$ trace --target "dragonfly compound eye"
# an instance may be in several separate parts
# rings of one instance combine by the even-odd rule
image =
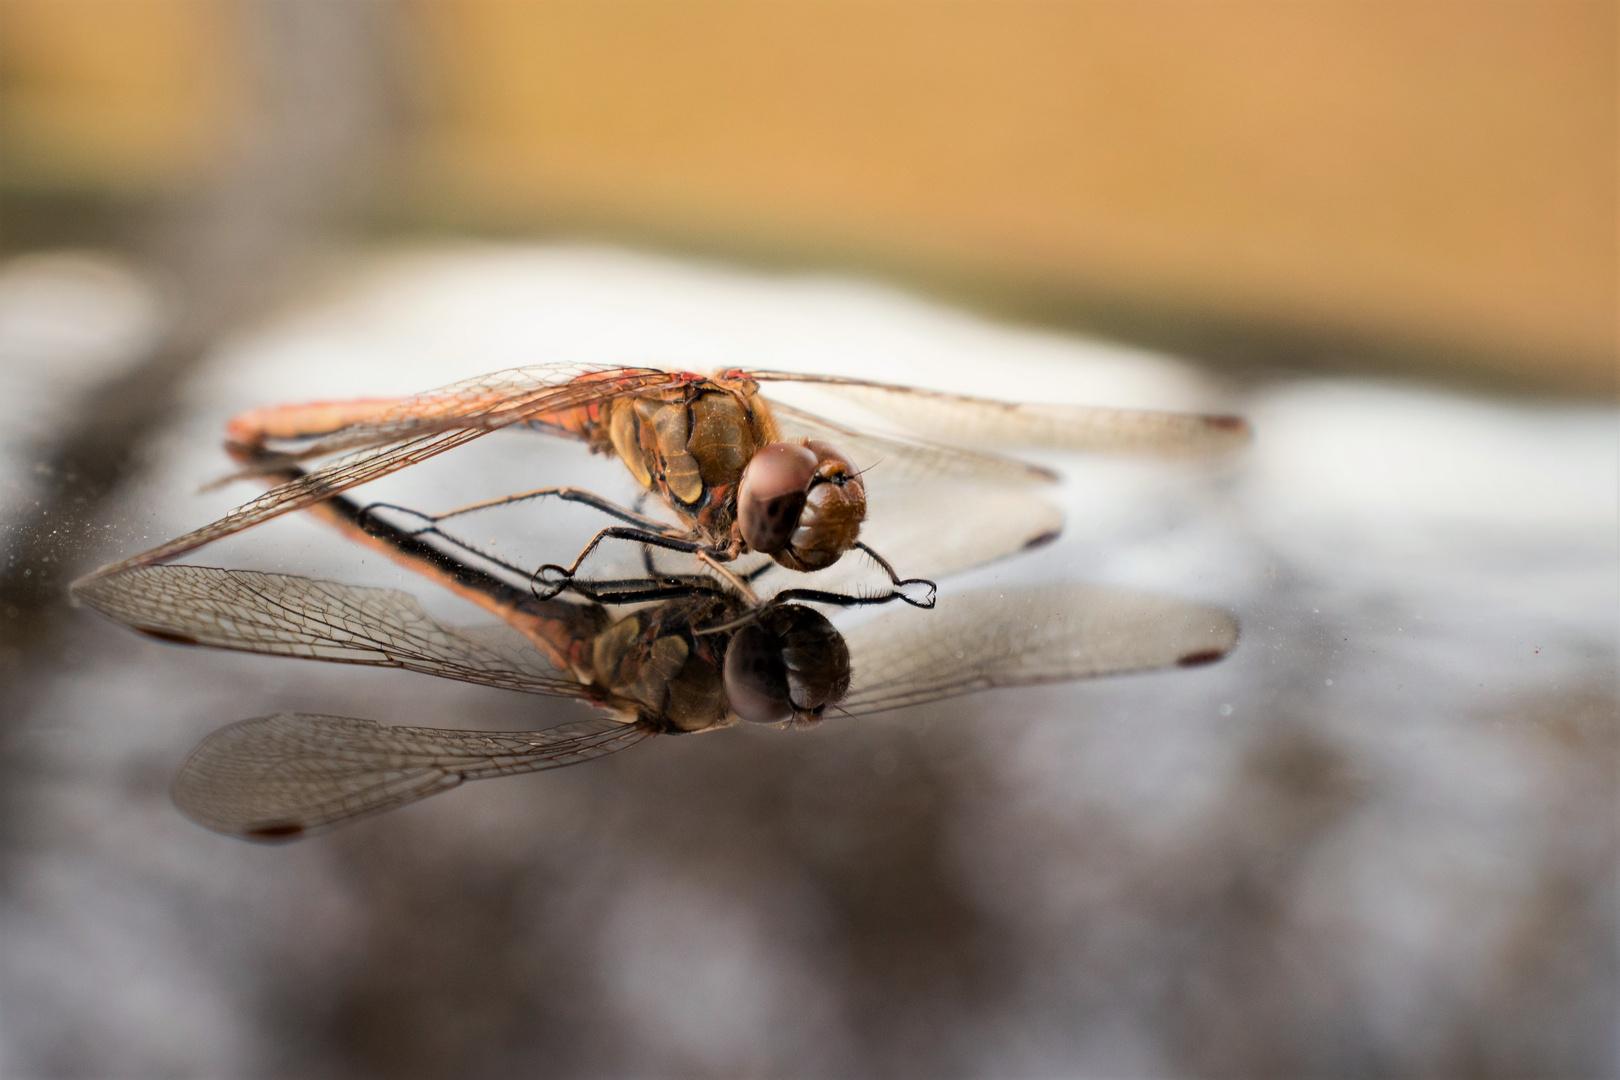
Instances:
[[[741,719],[757,723],[777,723],[790,720],[803,725],[818,721],[826,707],[842,699],[850,682],[850,654],[842,637],[826,618],[814,610],[796,605],[784,605],[761,612],[759,618],[735,632],[727,648],[724,665],[724,685],[730,709]]]
[[[743,473],[738,490],[738,525],[743,538],[752,550],[774,555],[788,546],[799,523],[809,489],[816,477],[818,463],[816,454],[808,447],[796,443],[776,442],[767,445],[755,453]]]
[[[838,451],[824,442],[808,440],[805,448],[814,453],[817,461],[795,528],[786,546],[771,554],[779,564],[798,571],[816,571],[831,565],[857,543],[866,508],[864,485],[853,464]]]

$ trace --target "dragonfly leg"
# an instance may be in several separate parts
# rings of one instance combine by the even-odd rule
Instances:
[[[480,502],[438,514],[429,514],[396,504],[380,502],[369,503],[361,512],[363,520],[381,520],[373,516],[379,511],[387,510],[422,522],[404,530],[414,536],[432,534],[464,552],[523,578],[532,577],[531,571],[519,567],[455,536],[440,526],[448,519],[482,510],[550,497],[589,506],[638,528],[674,537],[685,535],[668,524],[627,509],[589,491],[572,487],[548,487]],[[661,576],[651,562],[650,549],[643,547],[643,558],[649,578]]]
[[[426,542],[419,533],[390,524],[348,498],[338,494],[308,508],[307,512],[336,528],[346,538],[363,545],[479,606],[531,639],[561,670],[573,670],[589,661],[589,645],[601,623],[600,608],[557,600],[537,600],[530,592],[468,564]],[[305,474],[300,467],[284,463],[267,467],[262,477],[273,483],[290,481]],[[527,571],[511,566],[514,575],[523,578]],[[260,455],[271,456],[273,451],[261,450]]]
[[[360,543],[480,606],[528,636],[549,653],[568,647],[579,638],[570,628],[584,609],[580,605],[554,600],[560,588],[539,595],[533,590],[514,586],[425,541],[429,534],[522,580],[534,577],[529,569],[512,564],[464,542],[436,527],[437,519],[479,508],[465,507],[444,515],[430,515],[396,504],[376,502],[362,506],[344,496],[334,496],[308,509],[354,542]],[[711,579],[653,573],[649,580],[597,583],[592,587],[571,590],[600,603],[651,602],[703,594],[721,594]],[[271,483],[287,482],[305,474],[303,469],[270,449],[237,446],[235,455],[242,463],[259,466],[254,474]],[[591,493],[565,488],[522,493],[497,503],[554,494],[612,512],[624,509]],[[696,546],[680,540],[645,537],[677,550],[691,552]],[[415,523],[400,527],[377,512],[387,510],[415,519]],[[629,515],[665,529],[668,525],[640,515]],[[558,627],[557,618],[570,625]]]
[[[599,531],[567,567],[556,564],[543,565],[531,575],[531,590],[538,599],[549,599],[573,584],[579,568],[602,542],[609,539],[622,539],[681,553],[713,558],[717,553],[703,544],[658,532],[623,526],[612,526]]]
[[[526,579],[531,574],[529,570],[505,560],[438,528],[434,517],[397,504],[374,502],[354,510],[355,523],[368,534],[379,536],[394,534],[418,538],[434,536],[445,543],[485,563],[498,567],[520,579]],[[403,528],[379,516],[378,512],[385,510],[427,523]]]
[[[533,640],[561,667],[572,662],[584,663],[589,659],[578,649],[589,644],[600,629],[599,607],[554,599],[559,588],[543,596],[513,586],[421,540],[421,534],[402,529],[369,514],[373,506],[361,507],[342,496],[337,496],[309,510],[348,536],[482,607]],[[710,578],[693,575],[585,583],[565,583],[564,587],[599,605],[657,602],[693,596],[725,596]],[[521,577],[529,572],[486,555],[482,556]]]
[[[707,551],[698,551],[697,556],[698,560],[711,569],[734,589],[747,603],[751,607],[757,607],[760,602],[758,595],[753,591],[745,580]]]
[[[684,535],[669,524],[620,505],[587,490],[565,486],[543,488],[480,502],[435,515],[420,515],[436,523],[454,517],[486,509],[549,497],[589,506],[627,523],[650,531],[667,533],[671,535]]]
[[[858,595],[803,588],[790,588],[777,593],[764,603],[756,603],[740,613],[724,618],[720,622],[694,629],[695,635],[704,636],[730,631],[756,620],[767,610],[778,605],[797,603],[816,603],[845,608],[859,606],[878,606],[890,603],[897,599],[907,599],[904,594],[894,591],[881,595]]]
[[[898,596],[912,606],[928,609],[934,607],[938,586],[932,580],[918,578],[912,579],[900,579],[893,567],[886,559],[865,543],[858,541],[854,546],[869,556],[886,573]]]

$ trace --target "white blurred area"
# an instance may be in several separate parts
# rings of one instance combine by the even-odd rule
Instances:
[[[1060,542],[947,584],[947,588],[1078,579],[1226,605],[1244,625],[1237,652],[1215,667],[989,695],[801,732],[737,731],[656,743],[552,775],[477,784],[322,838],[272,850],[204,833],[168,807],[165,787],[189,746],[220,724],[288,708],[429,725],[527,727],[574,718],[568,706],[404,674],[173,649],[83,617],[81,644],[43,684],[24,729],[33,762],[10,891],[0,909],[3,1075],[350,1075],[396,1063],[393,1075],[429,1075],[432,1061],[462,1062],[467,1074],[1160,1076],[1222,1074],[1613,1074],[1616,652],[1620,617],[1620,419],[1613,408],[1479,399],[1423,385],[1297,378],[1235,386],[1175,358],[986,322],[885,287],[827,277],[775,276],[600,248],[505,245],[388,252],[332,268],[299,305],[224,342],[186,388],[184,408],[117,502],[107,545],[67,553],[86,568],[210,520],[249,493],[197,489],[227,470],[218,433],[233,412],[274,401],[406,394],[481,372],[551,361],[813,370],[1021,400],[1240,412],[1258,436],[1236,460],[1202,466],[1044,456],[1068,478],[1051,496],[1068,519]],[[8,499],[26,498],[32,427],[145,346],[162,317],[153,287],[98,256],[63,254],[0,266],[0,349],[8,431],[0,446]],[[415,498],[459,501],[558,477],[624,487],[623,468],[554,441],[495,436],[416,483]],[[290,519],[186,561],[292,570],[368,583],[393,572]]]
[[[91,251],[66,251],[24,255],[0,264],[0,513],[10,517],[34,494],[31,461],[65,419],[77,396],[139,362],[155,343],[165,317],[158,289],[118,258]]]

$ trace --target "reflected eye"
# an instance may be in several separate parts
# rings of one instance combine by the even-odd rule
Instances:
[[[727,649],[724,667],[724,683],[729,707],[742,720],[755,723],[776,723],[790,718],[793,713],[786,678],[786,669],[781,656],[781,643],[757,624],[748,624],[734,635]]]
[[[756,452],[743,473],[738,492],[738,525],[743,538],[752,550],[770,554],[781,551],[792,539],[805,503],[807,491],[817,472],[817,456],[810,448],[796,444],[779,442],[767,445]]]
[[[792,719],[802,724],[815,722],[827,706],[841,700],[849,688],[850,662],[848,649],[841,635],[821,613],[796,605],[786,605],[761,612],[757,621],[744,625],[731,639],[726,650],[723,679],[729,707],[742,720],[757,723],[776,723]]]

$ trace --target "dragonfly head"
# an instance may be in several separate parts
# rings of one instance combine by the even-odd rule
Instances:
[[[759,723],[791,722],[796,726],[807,726],[819,721],[825,709],[844,698],[850,683],[850,655],[844,639],[823,614],[799,605],[786,604],[765,609],[733,635],[726,649],[723,678],[729,708],[742,720]]]
[[[857,542],[867,506],[863,482],[851,462],[829,444],[816,440],[771,443],[754,453],[741,478],[738,493],[738,531],[750,549],[772,555],[778,563],[793,570],[814,571],[831,565]]]

